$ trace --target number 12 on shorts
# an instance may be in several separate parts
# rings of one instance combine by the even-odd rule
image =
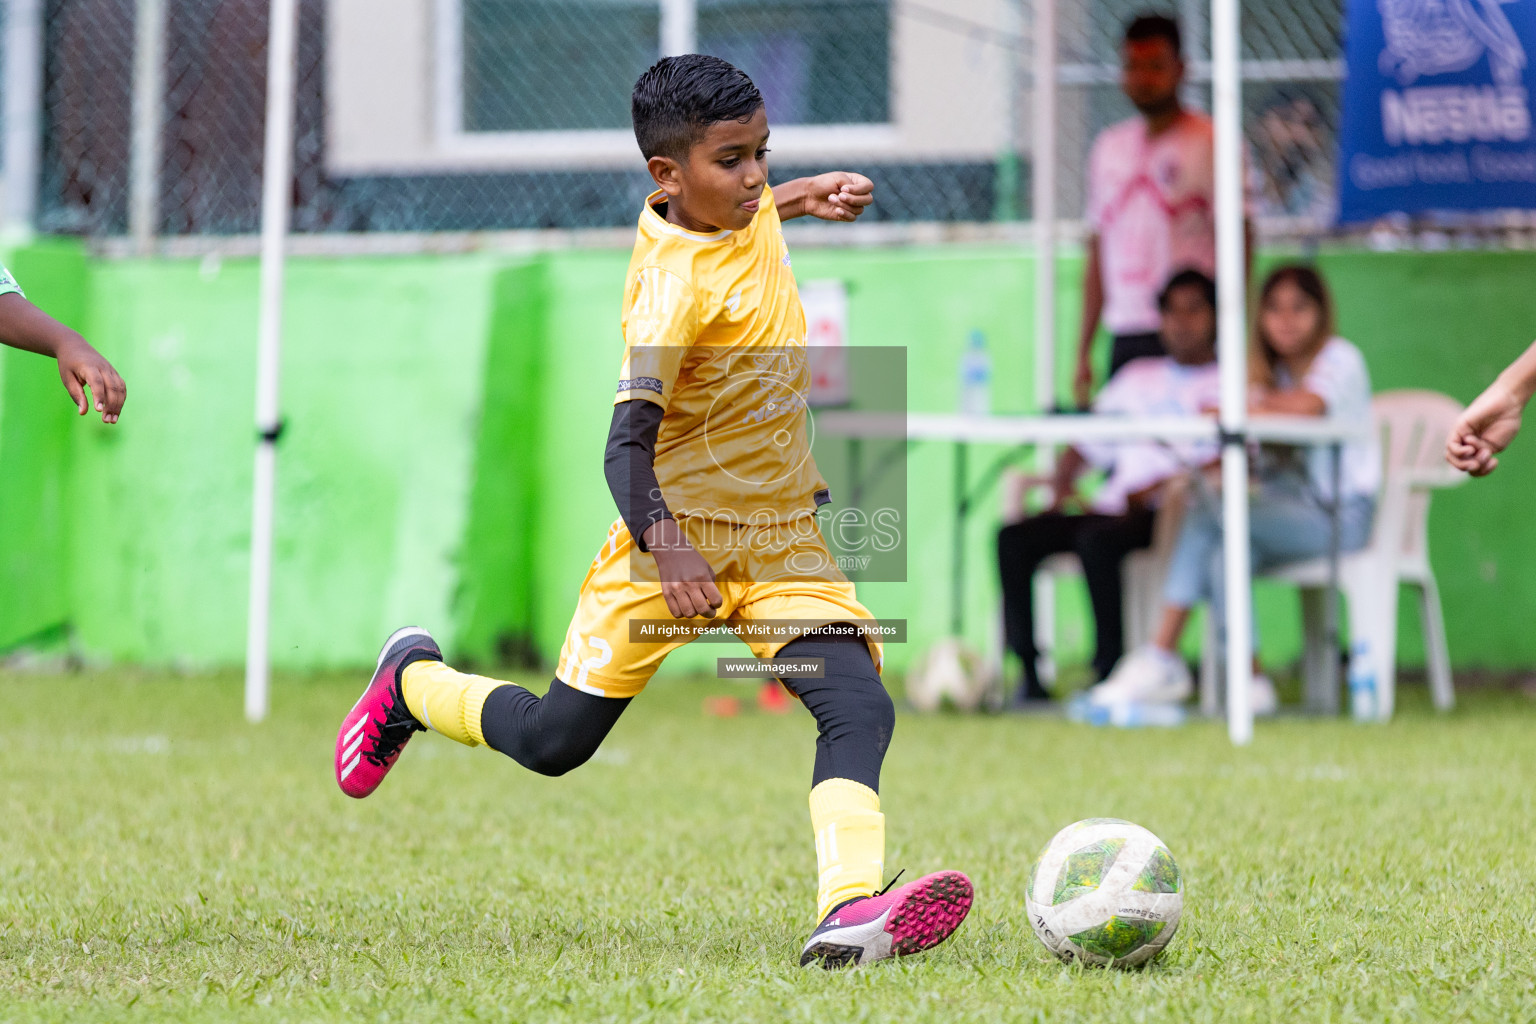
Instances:
[[[573,633],[568,653],[562,663],[558,675],[561,680],[574,688],[600,696],[606,696],[600,689],[586,685],[589,671],[608,665],[612,658],[612,649],[608,642],[601,637],[593,636],[584,639],[579,633]],[[584,659],[578,660],[584,648],[589,648],[595,652]]]

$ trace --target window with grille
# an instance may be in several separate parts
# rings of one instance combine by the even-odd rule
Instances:
[[[458,7],[460,124],[452,127],[467,133],[618,130],[630,128],[629,97],[634,81],[661,53],[662,4],[655,0],[443,0]],[[688,20],[695,25],[695,49],[730,61],[750,75],[763,93],[771,122],[779,125],[878,124],[890,121],[890,2],[881,0],[692,0]]]

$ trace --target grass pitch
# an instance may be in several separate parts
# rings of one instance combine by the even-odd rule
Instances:
[[[420,735],[377,795],[359,803],[341,797],[331,777],[333,731],[363,679],[278,680],[272,720],[256,728],[241,721],[239,681],[91,674],[58,677],[0,674],[0,1020],[739,1021],[1511,1021],[1536,1019],[1536,845],[1532,841],[1536,702],[1515,693],[1470,693],[1451,717],[1435,717],[1413,691],[1390,727],[1302,719],[1261,724],[1252,748],[1233,751],[1220,724],[1128,732],[1036,719],[901,716],[883,780],[890,870],[965,869],[976,882],[977,906],[954,940],[926,955],[840,975],[794,966],[813,917],[814,860],[806,806],[814,731],[810,716],[704,718],[699,703],[726,684],[661,680],[637,701],[593,763],[560,780],[532,776],[499,755]],[[1061,825],[1092,815],[1121,816],[1153,828],[1172,848],[1186,876],[1185,920],[1169,951],[1148,970],[1124,973],[1062,966],[1034,940],[1021,905],[1032,856]]]

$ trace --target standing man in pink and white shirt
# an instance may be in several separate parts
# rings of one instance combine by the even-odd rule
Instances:
[[[1185,72],[1179,27],[1171,17],[1151,15],[1136,18],[1127,28],[1122,51],[1122,89],[1140,115],[1105,129],[1095,141],[1089,158],[1087,219],[1090,225],[1084,286],[1084,302],[1074,392],[1078,406],[1088,407],[1095,381],[1091,357],[1093,340],[1101,320],[1113,337],[1109,377],[1134,358],[1165,355],[1159,336],[1158,295],[1177,272],[1193,269],[1214,278],[1216,269],[1214,213],[1214,132],[1210,117],[1183,107],[1178,96]],[[1251,224],[1246,227],[1251,250]]]

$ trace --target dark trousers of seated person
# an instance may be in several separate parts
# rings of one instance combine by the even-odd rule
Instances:
[[[1039,680],[1034,621],[1033,578],[1041,563],[1051,555],[1068,552],[1078,554],[1089,593],[1095,624],[1094,668],[1100,680],[1107,676],[1123,654],[1124,617],[1121,566],[1129,552],[1148,547],[1152,540],[1154,513],[1149,510],[1136,510],[1123,515],[1045,513],[1001,528],[998,538],[998,558],[1003,597],[1005,638],[1009,648],[1023,660],[1025,699],[1047,696]]]

